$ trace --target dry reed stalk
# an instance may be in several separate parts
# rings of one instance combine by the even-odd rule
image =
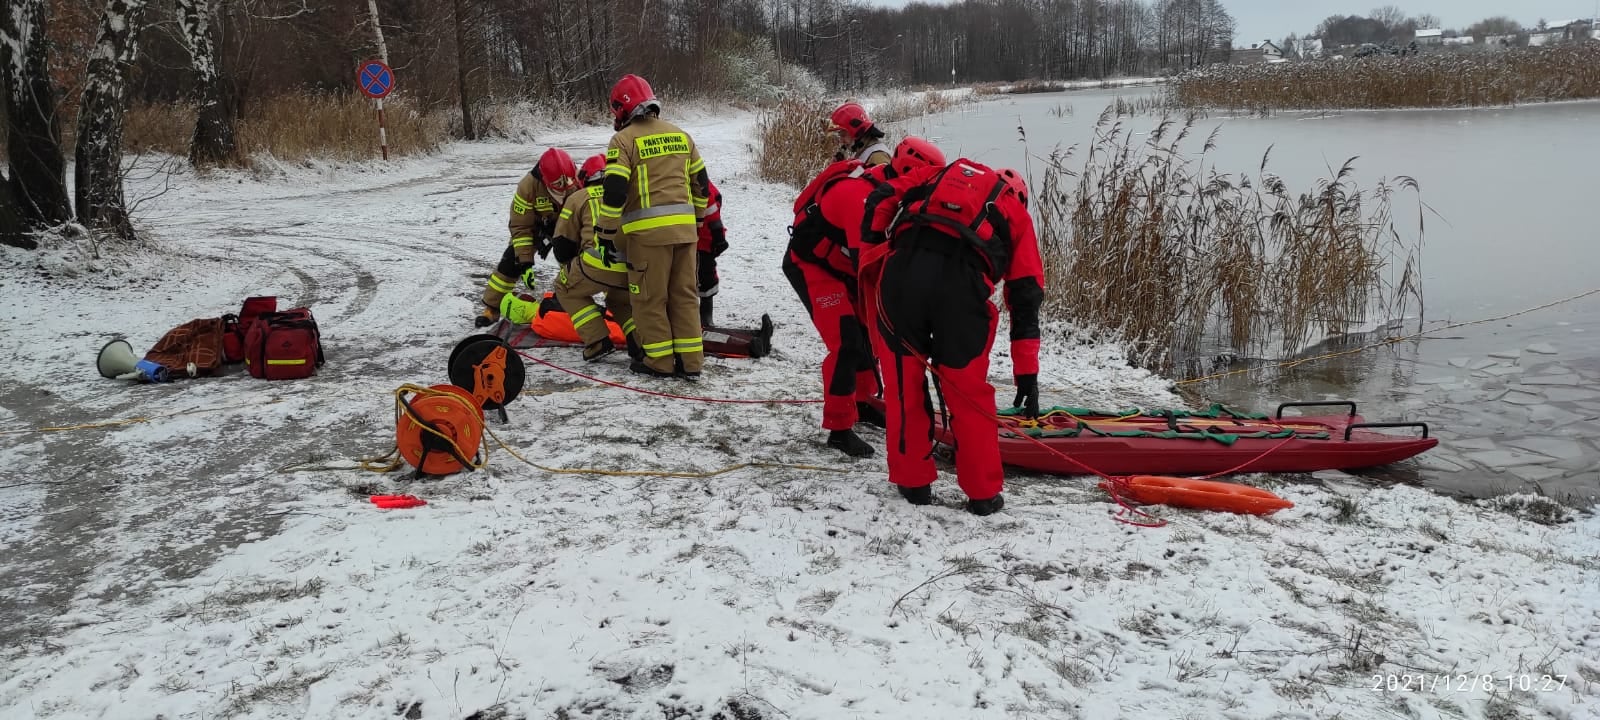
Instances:
[[[326,159],[350,161],[372,159],[379,151],[374,103],[364,98],[350,95],[300,94],[280,97],[260,104],[239,123],[238,133],[242,154],[247,157],[264,153],[282,161],[301,162],[312,159]],[[392,156],[433,152],[447,139],[448,122],[442,114],[424,114],[410,98],[392,96],[385,100],[385,122],[389,151]]]
[[[784,100],[770,111],[762,112],[757,121],[757,131],[762,145],[758,164],[760,176],[766,181],[787,183],[800,188],[831,162],[838,145],[838,137],[828,131],[828,117],[833,107],[818,101]]]
[[[1409,57],[1381,56],[1322,61],[1243,65],[1214,65],[1186,72],[1172,80],[1167,91],[1169,103],[1188,108],[1211,108],[1258,113],[1291,110],[1419,108],[1510,105],[1532,102],[1600,98],[1600,43],[1586,42],[1479,52],[1441,52]]]
[[[1265,154],[1254,178],[1219,174],[1205,162],[1217,139],[1214,131],[1193,161],[1180,154],[1197,117],[1179,121],[1164,116],[1142,144],[1116,119],[1115,106],[1108,106],[1100,117],[1080,171],[1067,168],[1068,153],[1057,149],[1047,160],[1034,207],[1047,266],[1047,311],[1109,339],[1125,343],[1133,363],[1165,373],[1209,342],[1224,343],[1240,353],[1269,351],[1292,354],[1318,334],[1347,332],[1367,322],[1372,314],[1403,314],[1409,297],[1420,299],[1416,267],[1421,238],[1409,246],[1395,228],[1390,208],[1395,189],[1418,189],[1409,177],[1380,183],[1368,191],[1356,186],[1350,162],[1308,193],[1294,194],[1268,168]],[[1399,280],[1388,277],[1399,265]]]

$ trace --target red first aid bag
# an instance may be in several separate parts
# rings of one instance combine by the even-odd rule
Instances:
[[[325,361],[320,341],[320,331],[309,309],[303,307],[281,312],[265,312],[256,316],[246,333],[244,354],[251,376],[271,380],[296,379],[312,376]]]
[[[257,317],[263,313],[276,312],[278,299],[274,296],[255,296],[245,299],[239,314],[227,314],[222,317],[224,326],[223,341],[223,349],[224,361],[228,363],[237,363],[245,360],[245,348],[247,332]]]

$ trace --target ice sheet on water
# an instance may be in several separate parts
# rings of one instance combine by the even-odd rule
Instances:
[[[1577,440],[1556,437],[1540,436],[1533,436],[1503,441],[1504,445],[1513,448],[1541,454],[1560,459],[1568,459],[1582,457],[1596,453],[1594,449]]]
[[[1479,464],[1497,470],[1526,465],[1541,465],[1553,463],[1555,459],[1546,456],[1530,453],[1505,450],[1496,450],[1492,451],[1468,453],[1466,457]]]
[[[1526,482],[1540,482],[1565,475],[1565,471],[1557,468],[1530,465],[1509,468],[1506,472]]]
[[[1523,385],[1537,385],[1546,386],[1555,385],[1574,386],[1582,384],[1582,378],[1575,374],[1568,374],[1564,375],[1553,375],[1537,377],[1528,377],[1522,378],[1519,382]]]
[[[1454,367],[1463,368],[1467,367],[1472,362],[1472,358],[1468,357],[1458,357],[1449,359],[1449,364]]]
[[[1517,405],[1531,406],[1546,403],[1545,396],[1537,392],[1520,390],[1508,390],[1503,396],[1499,398],[1501,401]]]
[[[1548,355],[1553,355],[1558,353],[1557,349],[1549,343],[1536,343],[1526,347],[1526,352],[1535,354]]]
[[[1550,404],[1531,407],[1531,421],[1537,423],[1548,423],[1556,427],[1561,427],[1577,422],[1582,421],[1585,417],[1562,408]]]
[[[1454,449],[1461,450],[1494,450],[1499,447],[1492,438],[1481,437],[1457,441],[1451,444]]]
[[[1481,358],[1472,361],[1467,365],[1467,369],[1475,371],[1484,370],[1499,364],[1496,360],[1491,358]]]
[[[1521,354],[1520,351],[1512,350],[1500,351],[1490,352],[1488,355],[1489,358],[1502,359],[1509,359],[1514,360],[1520,358]]]
[[[1523,368],[1513,366],[1497,365],[1481,371],[1496,377],[1501,377],[1523,373]]]
[[[1552,403],[1575,403],[1600,399],[1600,392],[1580,388],[1554,387],[1545,391],[1546,396]]]

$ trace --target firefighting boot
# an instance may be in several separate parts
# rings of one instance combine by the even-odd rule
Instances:
[[[910,504],[919,506],[932,504],[933,498],[931,484],[917,487],[896,486],[899,492]]]
[[[700,323],[703,328],[711,325],[713,316],[714,296],[700,297],[699,303]]]
[[[998,494],[991,498],[983,500],[968,500],[966,508],[969,513],[979,516],[986,516],[999,511],[1004,507],[1004,499],[1002,494]]]
[[[827,442],[827,446],[837,449],[852,457],[862,458],[871,457],[874,453],[874,449],[864,441],[851,430],[835,430],[830,432]]]
[[[494,324],[499,318],[499,314],[493,309],[485,307],[478,316],[474,317],[474,323],[475,327],[482,328]]]
[[[583,353],[583,359],[588,362],[596,362],[616,351],[615,344],[608,336],[593,344],[585,346]]]
[[[634,361],[642,361],[644,358],[644,353],[641,346],[636,339],[634,333],[628,333],[625,338],[626,344],[626,352],[630,359]]]
[[[886,416],[883,410],[878,406],[868,402],[857,402],[858,421],[881,428],[887,428],[887,423]]]

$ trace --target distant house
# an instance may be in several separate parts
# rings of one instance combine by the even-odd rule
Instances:
[[[1473,45],[1475,42],[1474,36],[1469,35],[1447,38],[1443,38],[1443,45],[1448,46]]]
[[[1438,45],[1443,43],[1443,29],[1439,28],[1433,28],[1431,29],[1420,29],[1414,32],[1414,41],[1419,45]]]
[[[1509,46],[1517,44],[1517,34],[1501,34],[1499,35],[1486,35],[1483,44],[1489,46]]]
[[[1593,23],[1587,19],[1574,19],[1549,23],[1544,30],[1531,31],[1529,37],[1529,45],[1537,47],[1570,40],[1583,40],[1595,37]]]
[[[1231,55],[1230,62],[1234,64],[1253,64],[1283,61],[1283,50],[1271,41],[1267,41],[1259,44],[1254,44],[1248,49],[1234,49]]]

